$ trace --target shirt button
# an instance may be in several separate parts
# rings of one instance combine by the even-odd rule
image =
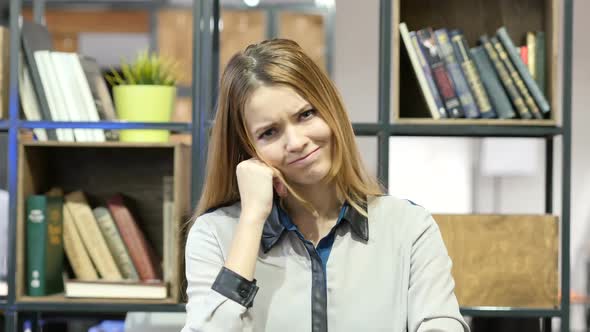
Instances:
[[[248,290],[244,288],[241,288],[239,291],[240,296],[243,298],[247,297],[248,293]]]

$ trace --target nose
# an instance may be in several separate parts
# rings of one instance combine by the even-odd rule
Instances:
[[[303,151],[308,141],[308,139],[304,133],[296,126],[289,126],[285,129],[286,143],[286,148],[287,152],[291,153],[295,153]]]

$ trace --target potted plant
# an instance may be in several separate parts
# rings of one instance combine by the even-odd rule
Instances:
[[[125,60],[121,60],[121,73],[111,68],[111,73],[106,75],[106,79],[113,87],[113,96],[118,119],[133,122],[170,122],[176,96],[176,64],[161,56],[144,51],[139,53],[135,60],[129,64]],[[119,140],[129,142],[167,142],[170,134],[168,130],[121,130]]]

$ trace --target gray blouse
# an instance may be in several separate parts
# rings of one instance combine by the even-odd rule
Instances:
[[[468,332],[469,328],[460,314],[451,273],[452,262],[447,253],[438,226],[426,210],[407,201],[388,196],[377,196],[368,199],[368,219],[350,209],[335,232],[335,237],[325,271],[313,248],[291,231],[286,231],[278,219],[278,212],[274,208],[265,224],[255,272],[255,282],[251,282],[223,267],[240,214],[240,202],[199,216],[189,233],[185,250],[188,304],[186,322],[182,332],[237,331],[371,331]]]

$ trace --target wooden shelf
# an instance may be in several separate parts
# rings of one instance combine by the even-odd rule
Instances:
[[[183,258],[180,232],[175,232],[169,240],[169,249],[176,253],[172,262],[165,258],[163,216],[163,176],[174,176],[174,208],[176,212],[173,218],[174,228],[180,230],[183,223],[190,216],[189,195],[191,164],[189,147],[183,144],[163,143],[127,143],[117,142],[97,143],[27,142],[19,145],[17,212],[16,285],[16,301],[24,303],[65,303],[73,306],[78,303],[108,303],[121,305],[142,304],[158,305],[178,303],[182,292],[180,282],[182,262]],[[116,193],[122,193],[129,197],[133,204],[131,208],[141,229],[159,257],[163,259],[163,266],[172,266],[172,269],[165,269],[164,279],[168,284],[169,294],[167,299],[156,301],[77,299],[65,298],[61,295],[42,297],[27,297],[26,292],[26,272],[25,201],[30,194],[44,193],[53,186],[61,187],[66,193],[76,190],[83,190],[91,206],[103,205],[106,199]]]
[[[426,105],[412,67],[403,56],[403,46],[399,31],[399,22],[406,22],[409,29],[415,31],[426,27],[455,29],[462,29],[470,48],[476,46],[479,37],[484,34],[495,35],[498,28],[505,25],[516,46],[523,43],[527,31],[544,31],[546,40],[545,51],[547,92],[546,96],[551,108],[550,119],[543,123],[522,121],[521,125],[556,125],[560,118],[561,107],[559,103],[557,82],[558,74],[558,35],[560,27],[558,17],[560,3],[556,0],[526,0],[504,1],[468,0],[448,0],[443,3],[427,0],[393,0],[392,33],[392,122],[415,118],[432,119]]]

